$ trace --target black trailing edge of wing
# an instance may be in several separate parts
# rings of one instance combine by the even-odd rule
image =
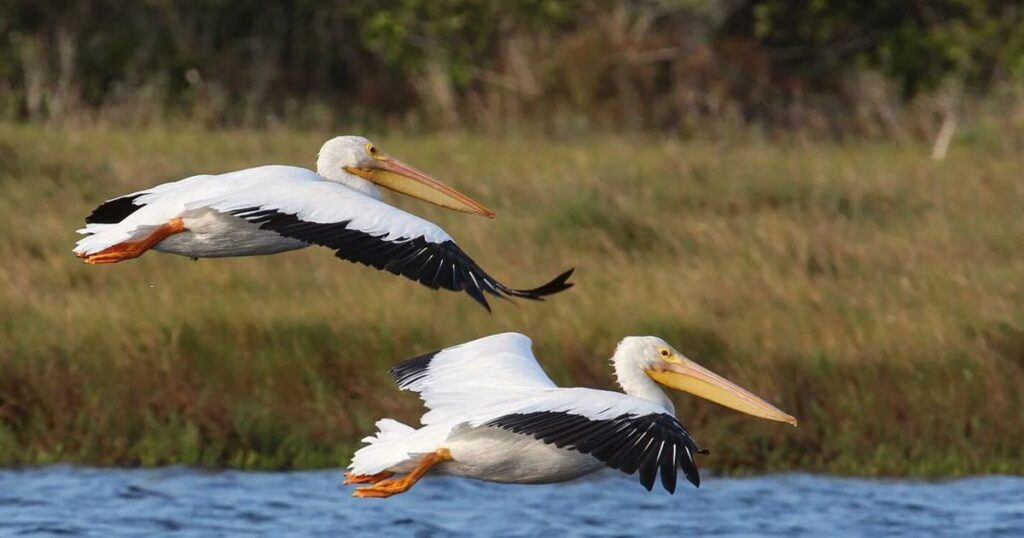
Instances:
[[[534,300],[569,289],[573,284],[567,281],[574,269],[564,272],[548,283],[536,288],[523,290],[510,288],[492,278],[451,240],[438,243],[428,242],[424,237],[384,239],[386,234],[376,235],[346,228],[350,221],[331,223],[318,223],[303,221],[293,214],[255,207],[235,210],[231,214],[259,225],[261,229],[273,231],[284,236],[334,249],[336,257],[407,277],[433,289],[443,288],[454,291],[464,291],[490,312],[490,308],[484,292],[500,298],[516,297]]]
[[[433,358],[439,351],[434,351],[429,353],[405,360],[394,365],[389,371],[400,388],[404,389],[411,384],[424,378],[427,374],[427,370]]]
[[[630,475],[639,471],[640,482],[648,491],[652,489],[659,473],[662,485],[669,493],[674,493],[676,487],[677,469],[681,468],[688,481],[699,488],[700,476],[692,455],[701,451],[687,431],[676,418],[668,414],[634,415],[626,414],[610,419],[595,420],[581,415],[560,411],[537,412],[506,415],[490,421],[484,425],[534,437],[546,443],[590,455],[609,466]]]
[[[104,202],[95,209],[85,219],[86,224],[115,224],[120,222],[143,206],[134,203],[136,199],[143,194],[137,195],[120,197]]]

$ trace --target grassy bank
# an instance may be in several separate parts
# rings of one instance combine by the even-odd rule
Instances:
[[[499,139],[463,135],[375,136],[383,147],[455,185],[499,212],[494,222],[443,211],[418,202],[389,198],[443,226],[490,272],[513,286],[535,286],[569,266],[577,267],[576,288],[543,304],[498,302],[489,316],[465,296],[438,292],[333,258],[325,248],[250,259],[200,260],[157,254],[115,266],[85,267],[69,253],[84,214],[109,196],[195,173],[277,162],[310,166],[325,133],[90,128],[61,130],[0,124],[0,461],[2,465],[66,461],[105,465],[177,463],[254,468],[340,466],[380,415],[415,420],[418,400],[393,388],[386,368],[398,359],[494,332],[514,329],[531,335],[544,365],[559,382],[603,387],[612,385],[607,360],[620,336],[653,333],[802,419],[798,429],[756,421],[688,397],[677,398],[681,419],[710,452],[702,466],[729,472],[797,469],[862,474],[944,475],[989,472],[1024,474],[1024,160],[1016,150],[980,141],[956,145],[945,163],[932,163],[923,148],[876,144],[796,145],[681,143],[637,136],[561,141],[522,136]]]

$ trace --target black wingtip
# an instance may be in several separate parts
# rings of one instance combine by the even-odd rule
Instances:
[[[696,487],[699,488],[701,481],[700,474],[695,462],[692,458],[692,456],[687,455],[681,457],[678,462],[683,471],[685,478]],[[696,449],[696,445],[692,448]]]
[[[567,282],[574,272],[574,268],[571,268],[559,275],[549,282],[541,286],[531,289],[524,290],[510,289],[505,292],[510,295],[523,298],[539,300],[543,297],[564,291],[574,286],[573,283]]]
[[[439,351],[432,352],[405,360],[394,365],[390,370],[391,374],[399,388],[404,389],[409,385],[421,379],[427,375],[427,369],[432,359]]]
[[[699,471],[694,462],[691,460],[685,464],[681,464],[682,469],[685,479],[698,488],[700,487],[701,480]]]
[[[472,283],[467,282],[464,288],[464,291],[479,304],[486,309],[488,313],[492,312],[491,308],[484,294],[479,285],[474,282]],[[502,295],[496,295],[500,297]]]
[[[86,224],[115,224],[120,222],[139,209],[142,205],[136,205],[134,201],[142,195],[137,193],[137,195],[125,196],[106,201],[94,209],[85,219]]]

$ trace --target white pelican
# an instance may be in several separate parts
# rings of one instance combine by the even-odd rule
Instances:
[[[316,172],[300,167],[273,165],[263,166],[217,175],[198,175],[115,198],[100,205],[87,218],[74,252],[88,264],[115,263],[138,257],[150,249],[196,258],[274,254],[316,244],[332,248],[337,257],[402,275],[427,286],[465,292],[489,310],[484,292],[500,297],[520,297],[537,300],[573,286],[567,282],[572,269],[539,288],[522,290],[510,288],[491,277],[461,250],[444,230],[432,223],[382,202],[379,186],[448,208],[493,218],[493,212],[472,199],[387,154],[361,136],[340,136],[327,141],[319,152]]]
[[[571,480],[607,466],[629,474],[639,471],[640,483],[650,491],[659,472],[664,489],[675,491],[677,468],[697,487],[700,477],[692,456],[701,450],[675,416],[673,404],[658,384],[685,391],[750,415],[796,425],[796,419],[747,391],[691,361],[658,337],[627,337],[619,343],[612,360],[617,379],[625,394],[595,389],[558,387],[547,377],[532,354],[530,339],[522,334],[504,332],[401,362],[390,370],[400,388],[418,392],[429,411],[422,416],[418,430],[387,418],[377,422],[378,433],[362,440],[368,445],[355,452],[345,484],[371,484],[355,490],[356,497],[387,497],[406,491],[432,468],[444,473],[502,483],[550,483]],[[404,472],[403,478],[390,478]]]

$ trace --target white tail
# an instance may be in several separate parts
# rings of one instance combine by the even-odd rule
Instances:
[[[405,437],[416,430],[409,426],[392,419],[385,418],[379,420],[375,425],[378,430],[376,436],[368,436],[361,441],[369,444],[384,443],[398,440]]]
[[[355,453],[349,468],[354,474],[363,475],[371,475],[376,474],[403,463],[410,459],[409,447],[404,441],[418,430],[392,419],[385,418],[377,421],[376,425],[378,432],[373,436],[365,437],[362,442],[368,444]]]
[[[77,230],[77,233],[86,235],[77,242],[73,252],[80,255],[86,255],[93,254],[120,243],[131,240],[136,235],[137,230],[129,229],[119,224],[102,224],[92,223],[81,229]]]

